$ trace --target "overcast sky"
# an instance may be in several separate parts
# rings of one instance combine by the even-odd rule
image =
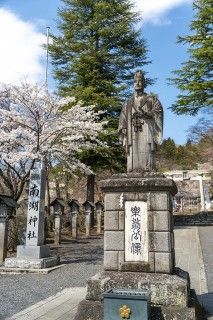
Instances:
[[[186,48],[180,44],[176,44],[177,35],[187,34],[189,25],[193,15],[192,10],[192,0],[135,0],[136,9],[141,11],[143,19],[142,32],[147,41],[150,51],[150,58],[153,63],[147,67],[151,77],[157,78],[156,84],[146,90],[157,93],[164,107],[165,113],[165,123],[164,138],[171,137],[178,143],[184,143],[186,140],[186,131],[189,126],[197,121],[194,117],[177,116],[171,113],[168,109],[174,101],[178,92],[174,87],[168,86],[166,79],[171,76],[171,71],[178,68],[183,61],[187,59]],[[57,14],[57,9],[61,4],[61,0],[0,0],[0,41],[1,45],[0,56],[0,82],[14,83],[26,77],[29,81],[38,82],[44,81],[45,67],[45,51],[41,48],[45,41],[45,32],[46,26],[51,26],[51,32],[57,32],[56,24]],[[50,74],[50,86],[55,86]]]

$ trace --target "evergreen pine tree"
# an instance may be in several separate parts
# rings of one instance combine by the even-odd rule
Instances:
[[[176,153],[176,146],[174,140],[169,137],[170,138],[166,139],[163,140],[159,151],[161,156],[162,156],[166,159],[170,160],[171,161],[175,159]]]
[[[129,85],[132,81],[134,69],[148,63],[146,58],[147,54],[146,44],[139,31],[136,31],[135,26],[140,19],[138,14],[133,12],[133,4],[128,0],[62,0],[64,7],[58,11],[59,19],[58,27],[60,32],[60,36],[52,36],[54,42],[50,46],[50,53],[54,68],[54,75],[59,84],[59,92],[63,95],[72,95],[88,104],[96,104],[98,109],[106,110],[111,116],[116,117],[119,110],[120,102],[122,96],[129,91]]]
[[[173,111],[178,114],[189,114],[193,115],[197,114],[200,109],[204,110],[212,108],[213,98],[213,82],[212,78],[213,64],[213,23],[212,25],[213,17],[213,0],[194,0],[193,4],[193,8],[196,12],[195,17],[190,26],[191,34],[187,36],[178,38],[178,42],[189,45],[188,51],[189,57],[188,61],[182,63],[182,68],[173,72],[175,76],[171,81],[171,83],[175,84],[182,93],[178,95],[177,100],[172,107]]]
[[[123,151],[119,144],[117,132],[118,124],[118,119],[122,102],[130,92],[130,90],[133,86],[133,75],[136,68],[143,69],[144,65],[148,64],[146,43],[141,34],[136,28],[140,20],[139,14],[135,13],[133,3],[129,0],[62,0],[63,6],[58,12],[59,17],[58,26],[60,33],[58,36],[52,36],[53,41],[50,47],[50,54],[52,58],[55,78],[58,82],[59,93],[64,96],[75,96],[77,100],[80,100],[87,105],[95,105],[97,110],[102,110],[107,111],[101,116],[109,120],[106,129],[107,133],[102,134],[101,139],[107,143],[107,148],[99,147],[94,150],[83,150],[79,156],[82,161],[89,165],[96,172],[100,169],[106,169],[124,171],[125,163]],[[88,176],[88,183],[91,187],[91,181],[94,181],[93,177]],[[87,189],[88,195],[94,192]],[[147,78],[147,83],[153,82]]]

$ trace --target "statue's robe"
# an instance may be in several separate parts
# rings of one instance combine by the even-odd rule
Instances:
[[[122,143],[125,148],[127,157],[127,172],[135,172],[145,170],[155,170],[155,161],[156,145],[161,143],[163,128],[163,109],[161,103],[155,96],[146,94],[144,93],[139,99],[134,96],[127,101],[123,106],[119,121],[119,133]]]

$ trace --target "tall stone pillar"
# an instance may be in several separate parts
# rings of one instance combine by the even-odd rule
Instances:
[[[63,199],[59,198],[57,198],[53,201],[52,201],[50,205],[53,207],[53,210],[55,226],[54,230],[55,232],[55,238],[54,240],[55,244],[59,245],[61,242],[61,236],[62,220],[62,216],[64,212],[64,208],[66,204]]]
[[[16,268],[45,268],[56,265],[58,262],[58,257],[50,257],[50,249],[48,245],[44,245],[44,225],[45,191],[45,187],[46,183],[45,176],[45,168],[44,164],[40,159],[36,159],[34,163],[34,167],[31,171],[30,178],[29,190],[28,205],[27,222],[26,239],[26,245],[22,246],[17,246],[17,258],[9,258],[5,260],[5,267]]]
[[[77,231],[78,225],[78,216],[80,208],[80,205],[78,201],[74,199],[72,199],[72,200],[68,202],[68,204],[70,208],[70,219],[72,230],[72,237],[73,239],[77,239],[78,235],[78,229]]]
[[[94,204],[88,200],[83,203],[83,204],[85,215],[85,221],[86,233],[86,237],[89,237],[91,232],[91,215],[94,209]]]

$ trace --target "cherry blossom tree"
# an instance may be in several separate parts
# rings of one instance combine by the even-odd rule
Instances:
[[[79,170],[89,173],[90,169],[78,160],[77,154],[82,148],[90,148],[99,143],[98,134],[102,129],[102,125],[98,120],[99,114],[94,112],[92,106],[84,107],[79,102],[75,104],[75,98],[60,98],[56,95],[50,94],[44,86],[34,85],[26,83],[22,83],[19,85],[0,85],[0,183],[9,190],[10,195],[17,201],[20,197],[22,192],[35,158],[44,157],[54,166],[61,165],[67,170],[71,172]],[[68,104],[73,106],[66,108]]]

